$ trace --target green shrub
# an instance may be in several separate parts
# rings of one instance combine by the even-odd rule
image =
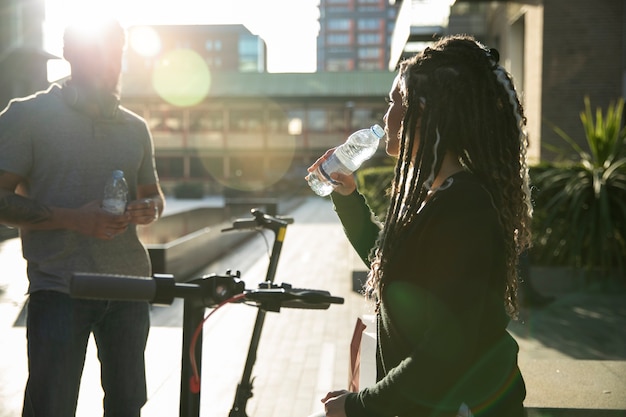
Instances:
[[[356,178],[359,191],[363,194],[373,212],[377,215],[379,219],[384,220],[390,197],[388,191],[391,185],[394,175],[394,165],[381,165],[369,167],[356,171]]]
[[[551,265],[563,265],[586,270],[600,271],[605,275],[617,270],[623,275],[626,257],[626,130],[621,124],[624,101],[620,99],[617,104],[611,104],[603,116],[601,109],[597,109],[594,118],[589,99],[585,98],[585,109],[580,116],[584,129],[589,151],[584,151],[570,136],[555,126],[554,131],[570,146],[563,149],[554,149],[563,157],[555,162],[541,164],[530,169],[535,211],[533,223],[533,247],[531,251],[533,262]],[[570,156],[573,150],[574,157]]]

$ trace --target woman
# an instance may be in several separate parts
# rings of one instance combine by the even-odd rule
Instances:
[[[417,56],[401,63],[389,96],[389,107],[385,117],[387,154],[398,158],[390,194],[390,203],[382,231],[378,226],[351,176],[335,174],[333,178],[340,183],[331,196],[336,211],[353,246],[370,268],[367,290],[376,297],[378,326],[377,383],[358,392],[332,391],[322,400],[327,416],[482,416],[515,417],[524,415],[525,386],[517,364],[518,345],[506,330],[509,318],[516,315],[517,265],[518,254],[528,246],[531,209],[525,158],[527,141],[524,131],[525,117],[510,77],[498,63],[498,52],[486,48],[469,36],[451,36],[443,39]],[[333,150],[329,150],[308,171],[314,170]]]

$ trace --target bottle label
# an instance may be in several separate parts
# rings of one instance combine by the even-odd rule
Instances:
[[[328,181],[335,185],[340,184],[336,181],[330,178],[330,174],[336,172],[345,174],[349,175],[353,172],[347,168],[337,156],[334,152],[330,157],[321,164],[319,168],[320,171]]]
[[[339,185],[339,183],[330,177],[329,173],[324,169],[324,164],[323,164],[319,166],[319,171],[327,181],[328,181],[335,186],[338,185]]]
[[[126,206],[125,202],[121,200],[117,199],[104,199],[102,205],[105,210],[113,214],[118,214],[116,215],[122,214],[125,212]]]

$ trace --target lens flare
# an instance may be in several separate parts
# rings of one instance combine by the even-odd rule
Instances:
[[[206,64],[200,56],[194,51],[187,49],[177,49],[163,55],[156,64],[152,76],[152,82],[155,89],[159,96],[169,103],[181,107],[187,107],[195,105],[203,101],[208,94],[211,82],[211,78],[209,70]]]
[[[129,35],[129,44],[132,49],[140,55],[144,57],[152,57],[157,55],[161,50],[161,39],[155,30],[148,26],[140,26],[131,29]]]

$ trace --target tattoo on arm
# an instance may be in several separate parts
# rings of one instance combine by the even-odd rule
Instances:
[[[0,198],[0,220],[9,224],[15,225],[32,224],[39,224],[51,219],[52,215],[52,211],[46,206],[34,200],[20,196],[20,195],[11,194]]]

